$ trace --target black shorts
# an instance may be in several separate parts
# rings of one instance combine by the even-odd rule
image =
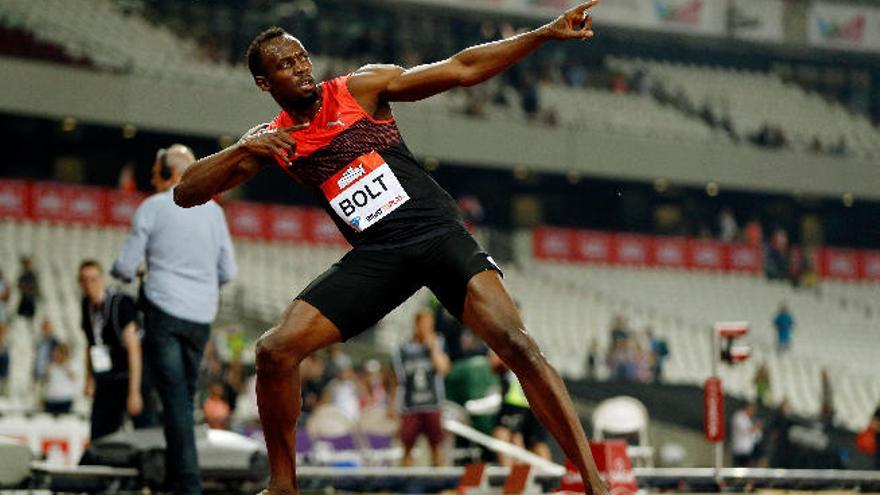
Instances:
[[[546,442],[546,432],[530,408],[525,408],[507,404],[503,404],[498,417],[497,425],[505,428],[513,434],[519,433],[522,434],[525,446],[529,449],[533,448],[536,444]]]
[[[429,238],[406,246],[387,249],[375,249],[355,248],[308,285],[297,297],[315,307],[338,328],[345,341],[371,327],[421,288],[427,285],[451,314],[460,320],[462,316],[468,281],[476,274],[488,270],[501,271],[491,258],[467,232],[462,230]]]

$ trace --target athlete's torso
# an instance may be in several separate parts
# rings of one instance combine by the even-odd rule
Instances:
[[[421,167],[403,141],[394,119],[376,120],[366,113],[347,89],[347,75],[322,83],[322,106],[308,128],[290,134],[298,142],[291,166],[280,165],[291,177],[314,192],[347,240],[354,246],[389,247],[403,245],[464,227],[454,201]],[[289,126],[294,123],[283,109],[270,125],[270,129]]]

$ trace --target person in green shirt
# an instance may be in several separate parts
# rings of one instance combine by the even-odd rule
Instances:
[[[551,452],[547,440],[547,432],[533,413],[525,394],[516,376],[503,362],[497,354],[490,352],[490,360],[493,370],[501,376],[502,396],[501,406],[493,432],[493,436],[498,439],[527,449],[533,453],[546,459],[551,459]],[[503,466],[510,466],[514,465],[514,458],[498,453],[498,462]]]

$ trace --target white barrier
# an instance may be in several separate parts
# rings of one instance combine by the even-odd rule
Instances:
[[[45,457],[47,463],[55,465],[72,466],[78,463],[89,440],[89,426],[88,422],[76,416],[70,415],[55,417],[45,414],[36,414],[29,417],[16,415],[0,417],[0,434],[19,441],[28,446],[32,453],[39,458]]]
[[[566,471],[564,466],[554,463],[536,455],[527,450],[507,442],[502,441],[478,431],[460,422],[453,420],[447,419],[443,421],[443,426],[446,430],[483,446],[495,452],[499,452],[523,462],[527,463],[538,469],[541,473],[550,475],[559,476],[563,475]]]

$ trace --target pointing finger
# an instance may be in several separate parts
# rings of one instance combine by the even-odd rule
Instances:
[[[593,7],[600,2],[598,0],[591,0],[582,4],[581,4],[574,8],[571,12],[579,14],[583,14],[587,10]]]
[[[285,127],[281,129],[278,129],[286,133],[289,133],[301,130],[307,128],[310,124],[310,122],[306,122],[298,124],[297,124]]]

